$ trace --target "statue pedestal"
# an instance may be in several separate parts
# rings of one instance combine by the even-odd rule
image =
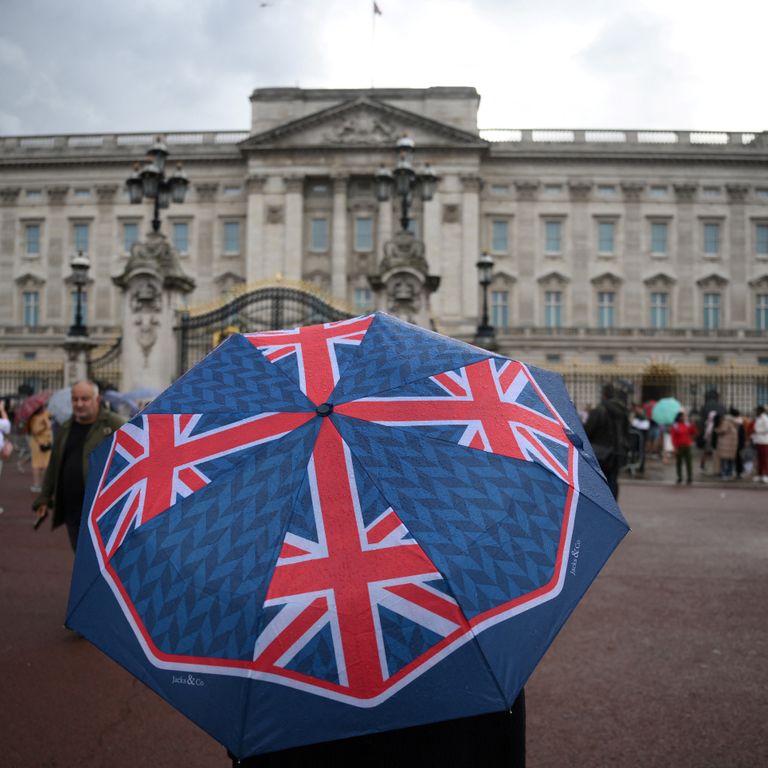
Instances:
[[[384,255],[377,273],[369,275],[368,279],[372,289],[377,297],[377,308],[410,323],[426,328],[432,328],[429,307],[429,296],[439,288],[440,277],[428,274],[429,267],[425,257],[424,244],[407,231],[402,231],[384,245]]]
[[[86,336],[67,336],[63,345],[67,355],[67,362],[64,371],[64,387],[70,387],[77,382],[88,378],[88,355],[91,349],[97,346],[97,343]]]
[[[177,338],[174,328],[177,309],[182,295],[193,290],[195,283],[184,274],[178,262],[178,255],[161,233],[149,233],[146,242],[133,244],[131,255],[122,274],[112,279],[123,291],[123,317],[121,390],[126,391],[146,387],[165,389],[175,380],[178,360]]]

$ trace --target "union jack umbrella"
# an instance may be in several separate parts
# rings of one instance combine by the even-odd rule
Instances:
[[[628,529],[606,485],[560,377],[378,314],[323,325],[231,336],[100,447],[93,457],[66,621],[238,756],[508,709],[569,614]]]

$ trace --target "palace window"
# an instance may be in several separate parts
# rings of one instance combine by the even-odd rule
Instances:
[[[373,250],[373,219],[369,216],[356,217],[355,222],[354,234],[355,242],[355,251],[362,252],[369,252]]]
[[[223,228],[224,242],[224,254],[239,254],[241,251],[241,227],[240,222],[235,221],[224,222]]]
[[[39,316],[40,296],[38,291],[24,291],[22,296],[23,302],[23,325],[29,327],[37,327],[39,324]]]
[[[611,255],[615,253],[615,222],[601,221],[598,224],[598,253],[602,255]]]
[[[720,228],[720,224],[716,222],[705,222],[703,226],[704,252],[707,256],[718,256],[720,252],[720,241],[721,235]]]
[[[703,321],[704,329],[709,330],[716,330],[720,328],[721,295],[718,293],[708,293],[704,293],[703,302]]]
[[[768,257],[768,223],[758,223],[755,228],[755,252],[758,257]]]
[[[505,290],[493,290],[491,293],[491,323],[495,328],[507,329],[509,326],[509,292]]]
[[[177,251],[182,254],[187,254],[189,251],[189,226],[188,222],[173,222],[173,244]]]
[[[25,227],[25,252],[28,257],[36,257],[40,255],[40,251],[41,229],[40,224],[27,224]]]
[[[656,329],[663,329],[668,327],[669,313],[669,294],[666,292],[652,292],[650,299],[650,327]]]
[[[123,222],[123,248],[125,252],[130,252],[131,248],[138,240],[138,223],[134,222]]]
[[[560,328],[562,324],[562,291],[545,291],[544,304],[544,323],[546,328]]]
[[[89,250],[89,223],[75,223],[73,226],[73,230],[74,248],[76,252],[80,252],[87,253]]]
[[[310,227],[310,250],[316,252],[324,252],[328,250],[329,242],[329,236],[328,219],[324,217],[311,218]]]
[[[667,255],[668,243],[668,224],[665,222],[651,222],[651,253],[658,256],[663,255]]]
[[[492,237],[491,250],[495,253],[508,253],[508,222],[505,220],[494,220],[491,222],[492,232]]]
[[[555,220],[548,220],[544,222],[545,246],[545,253],[550,254],[560,254],[562,251],[562,222]]]
[[[598,311],[597,322],[598,328],[603,329],[613,328],[615,324],[615,300],[616,294],[612,291],[598,291]]]
[[[757,294],[755,308],[755,326],[757,330],[765,331],[768,330],[768,293],[761,294]]]
[[[354,289],[353,299],[355,308],[357,311],[364,312],[370,311],[373,307],[373,298],[371,288],[359,287]]]

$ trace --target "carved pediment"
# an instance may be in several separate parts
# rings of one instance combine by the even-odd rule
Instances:
[[[517,280],[516,276],[502,270],[499,270],[494,273],[492,285],[494,287],[503,287],[512,286]]]
[[[768,289],[768,274],[764,274],[749,281],[748,285],[752,288],[757,289],[764,290]]]
[[[677,282],[676,278],[660,271],[648,277],[643,280],[644,284],[649,287],[670,287]]]
[[[20,288],[41,288],[46,282],[45,278],[37,274],[28,271],[15,278],[15,281]]]
[[[605,287],[606,288],[614,288],[620,285],[623,281],[622,277],[612,272],[607,271],[591,278],[591,283],[597,288]]]
[[[712,273],[710,274],[698,279],[696,282],[698,286],[705,289],[712,288],[723,288],[730,281],[725,277],[717,273]]]
[[[567,276],[557,271],[551,271],[537,278],[537,282],[543,286],[552,285],[563,286],[570,282],[570,278]]]
[[[227,271],[217,276],[214,281],[221,293],[226,293],[245,283],[245,279],[241,276],[231,271]]]
[[[405,134],[414,139],[417,147],[440,146],[462,146],[478,148],[486,146],[486,142],[474,134],[393,106],[369,97],[364,97],[345,102],[289,122],[248,138],[240,144],[241,150],[289,147],[393,147],[398,138]]]

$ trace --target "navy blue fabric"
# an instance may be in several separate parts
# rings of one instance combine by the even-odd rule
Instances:
[[[330,398],[330,402],[337,404],[386,392],[442,372],[452,370],[492,357],[493,354],[465,343],[414,326],[382,313],[376,313],[362,343],[359,355],[350,361]]]

